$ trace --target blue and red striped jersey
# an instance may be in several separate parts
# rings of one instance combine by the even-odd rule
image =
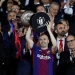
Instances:
[[[34,59],[33,60],[33,66],[34,64],[33,69],[33,75],[53,75],[53,56],[51,52],[51,48],[49,48],[46,50],[41,50],[41,48],[35,45],[33,47],[34,52],[33,55]]]

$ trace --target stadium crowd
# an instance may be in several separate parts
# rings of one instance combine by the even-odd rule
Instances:
[[[0,75],[75,75],[75,0],[0,0]],[[42,12],[46,13],[49,16],[50,20],[51,21],[46,23],[47,31],[41,33],[37,33],[35,29],[34,30],[31,26],[27,26],[20,22],[20,19],[21,15],[26,11],[31,11],[35,13]]]

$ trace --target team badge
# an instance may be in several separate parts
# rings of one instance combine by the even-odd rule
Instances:
[[[47,54],[50,54],[50,50],[49,51],[48,49]]]

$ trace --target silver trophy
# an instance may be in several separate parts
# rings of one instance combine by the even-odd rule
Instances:
[[[31,17],[34,13],[31,11],[26,11],[22,14],[21,18],[21,22],[22,22],[24,26],[29,26],[30,24],[30,19]]]

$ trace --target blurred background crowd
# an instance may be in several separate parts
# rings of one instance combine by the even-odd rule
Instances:
[[[50,18],[50,21],[55,25],[52,25],[52,32],[54,35],[56,39],[57,43],[58,50],[54,53],[54,60],[53,71],[53,75],[75,75],[75,0],[0,0],[0,75],[33,75],[33,65],[34,67],[33,58],[33,50],[29,48],[25,38],[28,27],[23,25],[20,21],[20,18],[23,12],[31,10],[29,11],[31,11],[35,13],[42,12],[47,13]],[[33,40],[35,44],[39,45],[38,42],[38,33],[35,32],[33,28],[32,30],[31,39]],[[63,41],[63,46],[64,50],[63,52],[60,50],[59,43],[58,39],[62,39]],[[16,43],[17,40],[20,46],[20,53],[18,47]],[[10,25],[13,24],[9,21],[13,20],[14,29],[13,31],[13,27]],[[49,42],[49,46],[52,46],[51,42],[50,44]],[[69,50],[69,55],[68,53]],[[48,34],[47,32],[46,34]],[[14,35],[15,33],[15,37]],[[74,50],[71,50],[72,49]]]

